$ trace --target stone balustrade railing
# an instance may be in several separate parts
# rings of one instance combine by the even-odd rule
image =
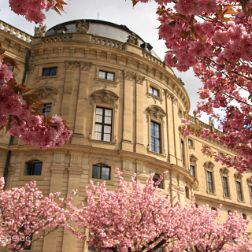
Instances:
[[[8,24],[3,21],[0,20],[0,30],[4,31],[5,32],[9,33],[15,37],[28,43],[31,43],[32,39],[32,36],[12,26]]]
[[[111,39],[103,38],[105,37],[92,36],[91,43],[98,44],[96,45],[101,45],[111,47],[117,49],[124,50],[125,46],[124,43]]]

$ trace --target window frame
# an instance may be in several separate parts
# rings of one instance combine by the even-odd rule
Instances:
[[[161,127],[161,123],[156,121],[152,119],[150,121],[150,149],[151,152],[159,154],[162,154],[162,136]],[[157,137],[158,136],[153,136],[152,133],[152,125],[157,126],[158,124],[159,130],[159,136]],[[157,139],[159,142],[159,151],[156,151],[156,145],[155,143]],[[154,149],[152,149],[152,140],[154,137]],[[154,130],[155,132],[155,129]]]
[[[98,69],[97,79],[98,78],[100,80],[114,82],[116,81],[116,73],[112,71],[102,69]],[[113,78],[114,79],[108,79],[108,75],[111,74],[112,74]],[[105,74],[105,78],[102,78],[100,75],[100,73],[104,73]]]
[[[250,204],[252,204],[252,184],[248,184],[249,196],[250,200]]]
[[[185,166],[186,168],[186,162],[187,164],[186,159],[186,148],[184,139],[180,138],[180,146],[181,156],[181,160],[184,168]]]
[[[92,179],[103,180],[110,181],[111,179],[111,166],[108,165],[103,163],[97,163],[92,165],[91,177]],[[109,169],[109,175],[108,179],[104,178],[102,175],[103,168],[104,169]],[[94,175],[94,167],[98,167],[99,169],[99,176],[97,177],[92,176]]]
[[[94,134],[95,140],[100,141],[108,142],[112,142],[113,136],[113,108],[110,108],[102,106],[97,105],[96,107],[95,105],[95,112],[94,129]],[[107,134],[104,131],[104,130],[106,126],[110,127],[110,141],[104,140],[104,136]],[[106,111],[111,111],[111,124],[105,123],[106,113]],[[97,109],[102,109],[102,122],[97,122],[97,115],[100,115],[98,114],[97,113]],[[96,125],[100,125],[101,127],[101,132],[96,131]],[[101,133],[101,139],[97,139],[96,133]]]
[[[188,146],[190,148],[194,148],[194,141],[190,138],[188,138]],[[191,143],[190,145],[189,143],[190,141]]]
[[[237,201],[239,202],[243,202],[244,200],[244,196],[242,186],[242,181],[239,179],[235,179],[236,192],[237,196]],[[240,187],[238,191],[238,183]]]
[[[229,184],[229,180],[228,176],[222,175],[221,176],[222,183],[223,193],[223,197],[225,198],[229,198],[231,197]],[[225,195],[225,187],[224,183],[225,185],[224,181],[226,178],[226,183],[227,195]]]
[[[159,184],[157,185],[154,184],[154,186],[156,186],[160,189],[165,189],[164,179],[164,175],[162,175],[162,178]],[[152,179],[155,183],[159,180],[161,175],[159,173],[155,173]]]
[[[58,73],[58,67],[56,66],[53,66],[49,67],[42,67],[42,69],[41,76],[46,78],[47,77],[56,77]],[[49,69],[49,74],[45,74],[46,69],[48,71]],[[56,71],[53,71],[54,70]]]
[[[149,85],[148,92],[148,94],[156,98],[159,98],[160,100],[160,96],[161,92],[160,89],[152,85]],[[154,93],[157,92],[157,94]]]
[[[23,176],[28,177],[34,176],[37,177],[42,176],[43,166],[43,162],[41,160],[37,160],[33,159],[34,160],[30,160],[26,162],[25,161],[25,166],[23,174]],[[40,170],[40,174],[35,174],[35,167],[36,169],[35,165],[37,164],[41,164]],[[32,167],[34,170],[32,175],[31,173],[33,172],[26,170],[28,169],[28,165],[32,165],[33,163],[34,167]]]
[[[43,103],[43,106],[38,109],[38,112],[44,115],[44,116],[48,116],[52,111],[52,106],[53,106],[52,102],[47,102]],[[47,111],[47,105],[50,105],[50,111]]]
[[[207,189],[207,193],[212,194],[216,193],[215,192],[214,176],[213,171],[208,169],[206,169],[206,179]],[[211,184],[210,183],[208,179],[208,177],[209,179],[208,174],[211,174]],[[209,185],[211,185],[211,190],[210,189]]]
[[[190,175],[195,178],[196,178],[196,164],[194,164],[190,163],[189,168]],[[192,166],[193,168],[192,170],[191,168]],[[193,174],[191,171],[193,170]]]

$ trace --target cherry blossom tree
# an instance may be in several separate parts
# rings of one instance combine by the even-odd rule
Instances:
[[[246,229],[248,221],[243,219],[239,214],[229,215],[225,221],[220,221],[218,212],[206,206],[197,207],[193,204],[185,207],[179,205],[171,206],[169,197],[163,194],[158,194],[156,185],[151,177],[147,180],[146,185],[142,185],[137,181],[137,177],[133,176],[130,182],[126,182],[120,173],[117,176],[117,186],[114,191],[108,191],[104,183],[90,184],[87,191],[87,203],[82,209],[78,210],[78,223],[82,226],[89,229],[89,234],[88,245],[99,251],[105,250],[120,251],[152,251],[157,248],[161,247],[165,247],[170,251],[183,251],[187,249],[189,251],[240,251],[251,251],[251,241],[247,239]]]
[[[3,178],[0,182],[0,223],[1,221],[0,230],[0,247],[6,247],[9,251],[13,251],[17,252],[22,250],[26,247],[30,245],[32,237],[39,238],[43,235],[45,230],[49,232],[59,227],[65,227],[70,230],[74,230],[67,225],[67,220],[70,220],[74,212],[71,210],[72,200],[71,196],[66,199],[60,198],[60,193],[50,193],[49,196],[44,196],[42,192],[37,187],[35,182],[30,182],[24,186],[19,188],[13,188],[8,190],[4,190]]]
[[[64,144],[69,140],[71,133],[65,122],[58,116],[46,117],[38,112],[39,107],[43,105],[35,95],[24,84],[20,85],[15,80],[12,73],[5,62],[4,50],[1,50],[0,59],[0,129],[6,127],[10,135],[17,137],[24,143],[44,148],[51,147],[58,147]],[[10,0],[9,2],[12,10],[18,14],[23,15],[30,21],[39,22],[41,23],[45,17],[43,12],[53,8],[58,12],[62,11],[64,3],[62,0],[37,0],[33,1],[27,0],[23,1],[17,0]]]
[[[63,12],[63,7],[65,3],[63,0],[13,0],[9,0],[9,4],[11,8],[12,11],[19,15],[25,16],[25,18],[29,21],[37,23],[41,23],[45,20],[45,16],[44,12],[49,11],[47,10],[53,9],[57,11],[59,14],[62,10]]]
[[[202,112],[206,113],[219,121],[221,132],[214,130],[205,129],[201,131],[191,132],[206,138],[219,142],[226,147],[231,148],[239,157],[232,157],[218,154],[211,151],[211,155],[226,165],[235,167],[240,171],[252,169],[252,106],[251,102],[252,86],[252,36],[251,32],[252,28],[252,0],[154,0],[158,4],[157,9],[158,18],[160,22],[159,32],[160,38],[164,39],[168,49],[165,60],[168,66],[175,67],[180,71],[185,71],[192,67],[196,76],[202,80],[203,86],[199,91],[201,100],[196,111],[197,115]],[[133,4],[140,2],[146,3],[150,0],[132,0]]]

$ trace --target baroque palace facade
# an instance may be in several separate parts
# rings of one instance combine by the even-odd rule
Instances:
[[[246,219],[252,215],[252,173],[239,174],[234,169],[228,169],[201,153],[202,145],[209,145],[216,151],[232,155],[234,154],[217,143],[207,141],[194,136],[183,137],[180,130],[181,118],[188,115],[190,107],[189,97],[182,83],[174,74],[155,54],[150,44],[143,40],[125,26],[98,20],[77,20],[60,24],[46,31],[44,27],[36,28],[34,37],[0,20],[0,42],[10,60],[10,68],[13,60],[18,64],[14,71],[17,81],[30,86],[45,104],[41,111],[44,115],[59,114],[67,121],[73,134],[68,144],[61,148],[43,150],[24,145],[2,131],[0,138],[0,174],[6,178],[8,187],[19,186],[31,180],[36,180],[40,189],[45,193],[60,191],[65,195],[73,189],[79,189],[78,202],[85,200],[85,189],[90,179],[98,181],[106,179],[108,187],[113,188],[116,168],[121,169],[127,179],[135,172],[139,180],[144,182],[150,173],[155,173],[155,178],[167,170],[164,180],[160,185],[158,191],[167,194],[183,204],[194,197],[197,205],[208,204],[215,209],[221,204],[223,218],[230,211],[240,211]],[[87,246],[63,230],[58,230],[33,243],[30,251],[39,252],[78,252],[87,251]],[[191,123],[196,127],[212,127],[190,116]]]

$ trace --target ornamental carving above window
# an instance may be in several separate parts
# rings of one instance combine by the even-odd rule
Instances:
[[[210,161],[208,161],[204,163],[204,167],[209,170],[213,170],[214,166],[214,164]]]
[[[111,105],[114,105],[115,103],[119,98],[120,97],[111,91],[103,89],[104,90],[98,90],[94,92],[90,95],[91,99],[96,103],[103,103]]]
[[[190,163],[196,163],[198,159],[197,158],[196,156],[192,155],[190,155]]]
[[[251,175],[248,179],[247,177],[247,182],[248,184],[252,184],[252,177]]]
[[[242,176],[241,173],[235,173],[234,176],[236,180],[241,180]]]
[[[156,105],[151,105],[153,106],[149,106],[146,110],[148,114],[152,117],[160,120],[166,115],[163,109],[160,107]]]
[[[33,91],[33,95],[34,93],[38,98],[42,100],[46,99],[50,100],[55,101],[55,97],[58,93],[58,90],[56,88],[49,86],[42,86],[38,88]]]
[[[224,175],[228,175],[229,171],[229,169],[225,167],[224,167],[220,169],[220,173]]]

